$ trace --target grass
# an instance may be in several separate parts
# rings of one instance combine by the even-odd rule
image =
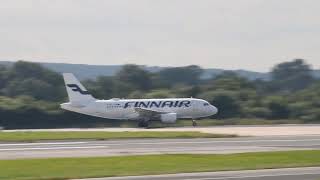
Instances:
[[[176,155],[152,155],[130,156],[94,158],[62,158],[40,159],[12,160],[0,160],[0,180],[29,180],[33,179],[42,180],[56,180],[75,178],[118,176],[137,175],[163,174],[170,173],[195,172],[230,170],[259,169],[270,168],[304,167],[309,166],[320,166],[320,150],[311,150],[307,151],[270,152],[230,154],[224,155],[192,155],[188,154]]]
[[[237,135],[213,134],[206,133],[187,131],[189,132],[147,132],[143,131],[139,132],[112,132],[90,131],[85,131],[63,132],[48,132],[43,131],[39,132],[28,132],[0,132],[0,142],[7,142],[11,141],[20,142],[26,142],[44,140],[63,140],[86,139],[100,140],[117,139],[141,138],[213,138],[230,137],[234,137]]]

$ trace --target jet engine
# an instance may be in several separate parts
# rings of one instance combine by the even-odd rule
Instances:
[[[165,113],[167,114],[162,114],[160,115],[160,119],[162,123],[175,123],[177,119],[177,114],[175,113]]]

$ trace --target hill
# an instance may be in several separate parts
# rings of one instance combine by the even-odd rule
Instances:
[[[65,72],[69,72],[75,74],[78,78],[82,80],[89,79],[94,79],[99,76],[113,76],[121,69],[122,65],[95,65],[79,64],[57,63],[38,63],[49,69],[59,73]],[[268,80],[270,77],[269,73],[264,73],[252,71],[244,70],[230,70],[242,77],[244,77],[250,80],[254,80],[259,79],[264,80]],[[203,79],[207,79],[213,76],[216,76],[227,70],[222,69],[208,68],[204,68],[204,72],[202,76]],[[148,71],[153,72],[157,72],[167,67],[151,66],[143,66],[142,64],[141,68],[142,67]],[[0,61],[0,64],[7,66],[11,66],[14,62],[10,61]],[[320,78],[320,70],[314,70],[314,77]]]
[[[57,63],[38,63],[45,67],[49,69],[59,73],[66,72],[70,72],[74,74],[80,79],[82,80],[87,79],[94,79],[99,76],[113,76],[121,69],[122,65],[95,65],[79,64]],[[269,77],[268,73],[263,73],[251,71],[241,70],[234,70],[232,71],[243,77],[247,78],[251,80],[260,79],[267,80]],[[220,74],[226,70],[220,69],[204,69],[204,72],[202,76],[203,79],[207,79],[213,76],[219,75]],[[153,72],[157,72],[167,67],[149,66],[141,66],[148,71]],[[3,65],[7,66],[11,66],[14,62],[8,61],[0,61],[0,64]]]

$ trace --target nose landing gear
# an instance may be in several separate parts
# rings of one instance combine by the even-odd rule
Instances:
[[[197,124],[196,120],[193,119],[192,122],[192,126],[195,127],[197,126]]]

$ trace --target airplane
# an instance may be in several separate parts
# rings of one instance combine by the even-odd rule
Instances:
[[[205,100],[194,98],[175,98],[153,99],[126,99],[114,98],[107,100],[99,100],[94,98],[77,79],[72,73],[63,73],[64,80],[69,100],[69,102],[60,104],[61,108],[70,111],[87,115],[92,116],[110,119],[125,120],[133,120],[138,121],[138,127],[148,128],[150,121],[159,121],[170,124],[176,123],[177,119],[183,118],[186,119],[192,119],[193,126],[197,126],[196,119],[211,116],[217,113],[218,109]]]

